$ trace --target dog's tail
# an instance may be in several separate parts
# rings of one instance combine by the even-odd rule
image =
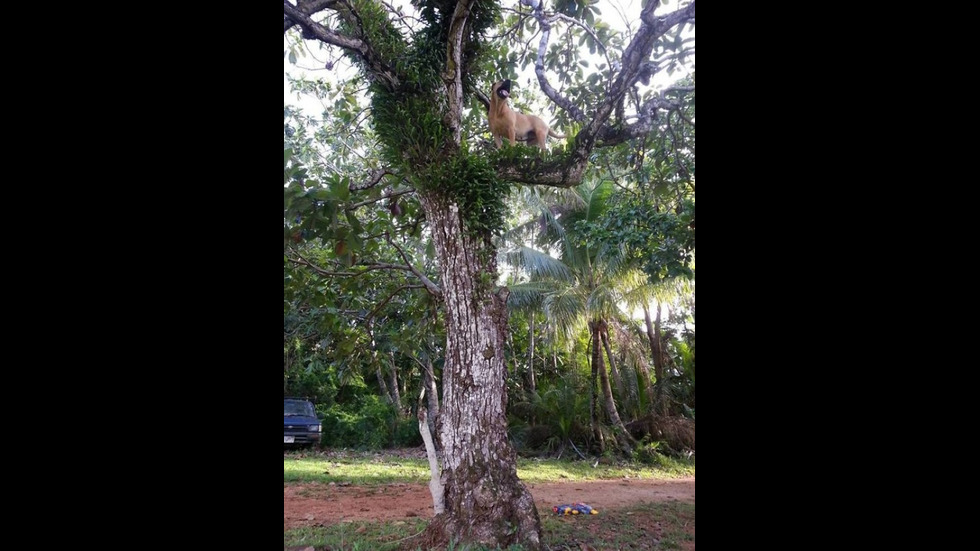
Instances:
[[[554,138],[561,139],[565,139],[566,137],[565,135],[561,135],[556,133],[553,129],[549,128],[548,135]]]

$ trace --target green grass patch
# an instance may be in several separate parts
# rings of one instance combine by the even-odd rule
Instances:
[[[284,483],[346,483],[368,486],[396,483],[427,483],[429,479],[428,461],[420,457],[410,457],[403,453],[382,454],[337,452],[321,454],[284,453]],[[594,467],[595,462],[530,458],[521,458],[518,462],[518,476],[527,483],[570,482],[607,479],[666,479],[695,476],[695,460],[688,461],[665,458],[654,467],[637,463],[602,464]]]
[[[565,482],[626,478],[641,479],[668,479],[695,476],[695,466],[693,461],[688,463],[669,460],[661,465],[651,466],[635,463],[601,464],[594,466],[595,462],[543,459],[522,459],[518,459],[518,475],[521,480],[530,483]]]
[[[695,540],[695,504],[673,502],[639,505],[621,509],[603,511],[596,516],[559,516],[542,513],[543,542],[549,549],[579,549],[579,542],[600,549],[662,550],[679,549],[693,549]]]
[[[384,485],[394,483],[427,483],[429,479],[429,468],[426,460],[388,456],[342,458],[293,456],[284,454],[284,483],[307,483],[311,482],[328,483],[348,483],[365,486]]]
[[[695,542],[695,504],[674,502],[670,503],[640,505],[616,510],[608,510],[594,516],[556,516],[541,510],[544,549],[579,549],[582,543],[598,549],[626,549],[646,551],[693,549]],[[429,522],[420,518],[410,521],[380,522],[350,522],[329,526],[295,529],[284,532],[284,547],[313,546],[319,551],[327,549],[391,551],[398,548],[404,539],[420,533]],[[487,551],[485,547],[456,546],[453,551]],[[519,551],[522,547],[512,546],[510,551]]]
[[[397,549],[403,539],[420,533],[428,525],[428,520],[417,519],[412,521],[372,522],[346,522],[329,526],[300,528],[284,532],[284,547],[313,546],[319,549],[341,549],[347,551],[387,551]]]

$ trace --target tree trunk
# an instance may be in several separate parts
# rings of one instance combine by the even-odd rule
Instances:
[[[662,307],[658,300],[657,305],[655,321],[651,324],[650,314],[648,309],[644,307],[648,337],[650,341],[655,372],[656,379],[653,406],[656,412],[662,415],[667,415],[668,411],[668,406],[665,393],[666,375],[666,363],[663,348],[662,332],[661,328],[662,320],[661,316],[662,312]]]
[[[589,322],[590,336],[591,366],[590,395],[590,423],[593,435],[598,444],[600,453],[605,453],[605,441],[600,426],[598,411],[598,371],[601,360],[596,343],[596,336],[597,330],[594,322]]]
[[[536,383],[534,369],[535,337],[535,330],[534,315],[532,311],[530,315],[529,358],[528,363],[528,380],[530,389],[532,393],[536,392]]]
[[[381,367],[380,363],[375,357],[376,375],[382,394],[387,402],[392,403],[392,396],[385,381]]]
[[[402,405],[398,379],[397,374],[397,366],[395,361],[394,352],[389,351],[391,364],[390,367],[390,386],[392,402],[400,415]]]
[[[622,378],[618,369],[613,355],[611,351],[611,347],[609,341],[608,329],[601,333],[602,343],[608,359],[611,373],[618,393],[618,397],[621,404],[626,398],[626,393]]]
[[[442,473],[446,511],[432,520],[424,536],[430,546],[444,546],[450,541],[483,544],[491,547],[521,544],[530,549],[540,548],[541,524],[531,495],[517,477],[515,452],[508,438],[506,412],[507,401],[504,344],[507,332],[506,287],[494,292],[492,281],[497,277],[496,252],[489,239],[466,234],[457,204],[434,190],[419,194],[440,261],[441,284],[445,307],[446,347],[442,381],[443,389],[441,432],[444,458]]]
[[[657,383],[662,379],[662,366],[657,366],[658,348],[650,313],[648,306],[644,303],[643,308],[645,319],[647,334],[651,349],[651,358],[656,370]],[[656,400],[652,382],[651,382],[649,370],[646,365],[642,365],[641,370],[648,399],[651,410],[656,407]]]
[[[601,351],[601,334],[607,330],[607,324],[603,319],[589,325],[594,326],[593,333],[593,358],[595,363],[593,369],[598,371],[603,393],[607,417],[617,441],[617,445],[624,454],[628,456],[632,453],[635,442],[626,429],[619,415],[614,399],[608,375],[605,368]]]
[[[423,383],[426,390],[428,406],[427,422],[432,436],[435,441],[435,446],[438,451],[442,449],[441,443],[437,436],[438,419],[440,413],[440,409],[437,386],[435,381],[434,370],[431,359],[427,358],[423,371],[424,371]]]

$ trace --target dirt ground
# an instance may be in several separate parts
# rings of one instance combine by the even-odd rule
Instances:
[[[397,483],[381,487],[345,486],[316,484],[284,485],[284,531],[305,526],[322,526],[348,521],[371,520],[393,520],[414,517],[429,518],[433,516],[432,500],[427,485]],[[551,514],[551,507],[560,504],[584,502],[599,510],[620,508],[634,504],[678,501],[695,503],[695,477],[668,481],[630,479],[578,482],[535,484],[528,485],[541,515]]]

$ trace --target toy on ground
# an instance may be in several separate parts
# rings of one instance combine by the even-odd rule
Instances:
[[[586,515],[595,515],[600,514],[598,510],[594,509],[590,506],[583,503],[575,503],[571,505],[560,505],[553,507],[554,513],[558,515],[577,515],[581,514]]]

